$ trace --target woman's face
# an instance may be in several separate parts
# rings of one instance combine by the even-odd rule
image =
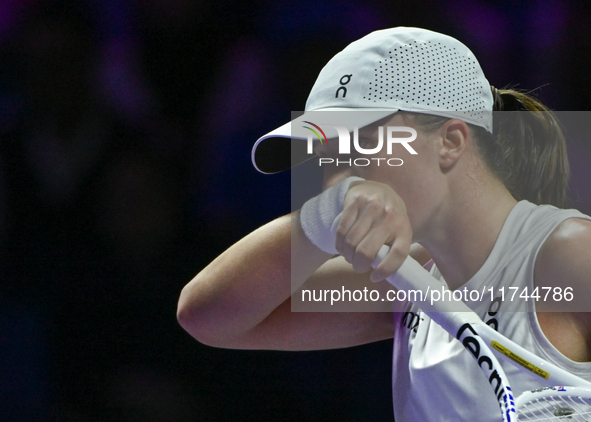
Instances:
[[[361,154],[351,147],[351,154],[339,155],[335,148],[336,142],[329,142],[330,147],[320,146],[315,150],[320,157],[329,157],[342,162],[351,160],[351,165],[342,165],[337,166],[333,163],[324,165],[324,188],[330,187],[350,176],[356,176],[388,185],[404,200],[414,232],[419,231],[445,193],[442,170],[439,164],[438,133],[428,134],[417,127],[412,127],[412,121],[399,112],[373,124],[359,130],[359,145],[366,150],[379,146],[379,131],[383,131],[383,141],[381,151],[370,155]],[[411,127],[417,131],[417,138],[407,144],[417,153],[412,155],[403,143],[392,142],[391,154],[388,154],[386,129],[393,126]],[[407,137],[409,133],[395,132],[392,136]]]

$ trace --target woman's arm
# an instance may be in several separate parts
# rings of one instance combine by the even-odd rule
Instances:
[[[292,217],[288,215],[271,222],[255,231],[232,246],[199,273],[182,291],[178,306],[178,321],[194,337],[203,343],[219,347],[255,349],[302,350],[346,347],[392,337],[392,314],[375,312],[361,313],[333,313],[291,312],[290,297],[292,287],[296,288],[308,280],[309,284],[320,285],[345,277],[363,284],[370,284],[368,274],[356,274],[344,260],[329,260],[332,256],[313,246],[301,229],[298,218],[294,223],[292,232]],[[298,265],[291,265],[292,259]]]
[[[233,348],[263,348],[289,350],[299,350],[346,347],[383,339],[393,336],[392,316],[387,312],[318,313],[306,312],[291,312],[290,295],[305,283],[307,289],[320,289],[344,283],[362,289],[367,286],[374,287],[369,281],[370,264],[383,244],[392,245],[388,255],[371,275],[379,281],[397,270],[409,253],[412,231],[403,201],[389,186],[379,183],[348,178],[338,183],[336,176],[323,193],[305,204],[302,219],[298,213],[280,218],[258,229],[231,247],[198,274],[182,291],[178,307],[178,320],[187,331],[201,342],[215,346]],[[316,244],[322,245],[325,251],[337,251],[344,257],[330,261],[332,255],[319,249]],[[341,214],[335,236],[331,228]],[[305,220],[308,228],[305,234],[300,220]]]

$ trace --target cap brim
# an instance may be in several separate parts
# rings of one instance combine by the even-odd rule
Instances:
[[[253,146],[251,157],[254,166],[260,173],[269,174],[282,172],[315,156],[308,153],[306,140],[311,132],[306,127],[311,122],[326,129],[328,140],[336,136],[336,130],[330,131],[332,126],[344,126],[351,132],[356,128],[361,128],[376,122],[397,112],[397,109],[367,109],[328,108],[306,112],[299,117],[287,123],[259,138]]]

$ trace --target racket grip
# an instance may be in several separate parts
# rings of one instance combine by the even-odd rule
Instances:
[[[407,299],[417,305],[428,315],[439,324],[454,327],[459,324],[466,322],[467,314],[454,316],[452,314],[468,312],[472,314],[474,313],[465,303],[460,300],[455,300],[447,287],[434,277],[415,260],[409,255],[399,269],[393,274],[389,276],[386,280],[398,290],[406,292]],[[385,244],[380,250],[376,258],[371,265],[375,268],[385,258],[389,251],[389,247]],[[450,313],[444,318],[436,314],[446,312]],[[475,322],[481,320],[476,316]],[[445,295],[444,292],[450,292]]]

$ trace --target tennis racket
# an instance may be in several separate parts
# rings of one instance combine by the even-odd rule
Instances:
[[[436,279],[415,260],[409,256],[396,273],[387,278],[387,281],[399,290],[421,292],[414,303],[433,320],[450,334],[458,339],[476,360],[478,365],[485,375],[499,403],[504,422],[528,421],[581,421],[591,422],[591,383],[574,375],[535,355],[507,338],[486,324],[464,302],[450,301],[428,301],[430,290],[441,290],[442,283]],[[524,392],[515,400],[507,377],[498,361],[496,355],[512,363],[519,369],[539,377],[540,389]],[[383,246],[372,264],[374,268],[384,259],[389,250],[388,246]]]

